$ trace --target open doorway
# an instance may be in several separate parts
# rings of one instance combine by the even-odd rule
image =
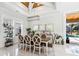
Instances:
[[[15,21],[14,24],[14,43],[17,43],[18,41],[18,35],[21,35],[22,33],[22,23],[18,22]]]

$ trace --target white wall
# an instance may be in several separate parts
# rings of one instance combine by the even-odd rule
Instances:
[[[63,22],[64,18],[63,14],[57,11],[51,11],[53,12],[43,13],[45,14],[40,14],[40,18],[39,19],[41,20],[39,20],[35,22],[36,21],[31,21],[30,25],[31,23],[31,27],[33,24],[53,24],[54,26],[54,32],[60,34],[58,35],[62,35],[64,39],[65,35],[65,31],[64,33],[65,28],[63,28],[64,26],[64,20]]]
[[[79,2],[56,2],[56,6],[57,10],[59,10],[61,12],[65,13],[69,13],[77,11],[79,11]]]
[[[0,6],[4,6],[5,7],[0,7],[0,48],[3,47],[4,47],[5,38],[4,40],[3,36],[4,38],[3,28],[3,24],[2,23],[4,18],[12,19],[14,22],[20,22],[23,26],[22,31],[22,35],[26,34],[25,31],[27,30],[25,30],[27,27],[27,15],[26,17],[22,14],[18,12],[12,11],[14,10],[8,9],[11,7],[8,8],[6,7],[7,5],[0,3]],[[14,43],[17,42],[17,39],[14,38]]]

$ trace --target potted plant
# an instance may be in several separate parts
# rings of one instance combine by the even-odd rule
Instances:
[[[26,31],[27,29],[27,34],[30,34],[31,32],[31,28],[27,28]]]

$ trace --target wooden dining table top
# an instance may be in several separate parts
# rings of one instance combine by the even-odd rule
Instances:
[[[49,37],[45,39],[40,40],[43,42],[47,42],[51,40]]]

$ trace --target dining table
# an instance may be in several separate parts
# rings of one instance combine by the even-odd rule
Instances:
[[[48,38],[44,39],[41,40],[42,45],[47,49],[46,50],[46,54],[47,56],[49,52],[48,51],[49,45],[48,47],[49,43],[50,41],[51,43],[52,38],[51,40],[49,36]],[[43,45],[43,44],[44,44],[45,45]]]
[[[45,39],[41,39],[41,45],[43,48],[43,45],[46,50],[46,55],[48,55],[49,51],[48,53],[49,46],[48,46],[50,41],[51,43],[52,41],[52,36],[51,35],[47,35],[47,38]],[[34,44],[31,40],[31,45],[35,45]],[[31,35],[31,39],[33,36],[34,35]],[[32,50],[33,50],[33,49],[32,48]]]

